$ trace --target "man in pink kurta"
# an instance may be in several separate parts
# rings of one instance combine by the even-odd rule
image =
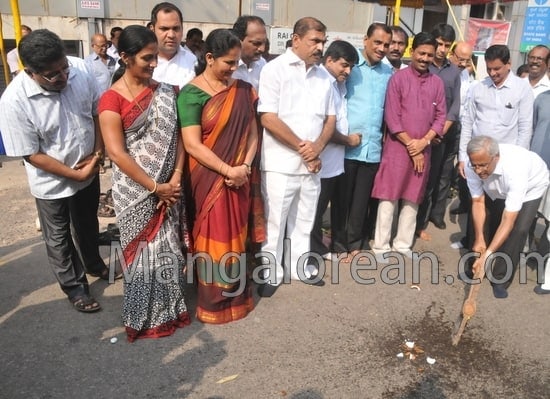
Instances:
[[[388,132],[382,154],[380,167],[376,176],[372,196],[381,200],[379,205],[373,249],[379,261],[384,261],[383,253],[393,250],[410,256],[415,231],[418,206],[422,201],[429,174],[431,147],[431,141],[442,134],[446,116],[445,94],[443,81],[437,76],[430,73],[428,68],[434,57],[436,46],[435,38],[429,33],[421,32],[415,36],[412,47],[413,51],[410,66],[395,73],[390,80],[386,93],[385,116]],[[399,200],[403,200],[400,212],[397,233],[390,246],[394,210]]]

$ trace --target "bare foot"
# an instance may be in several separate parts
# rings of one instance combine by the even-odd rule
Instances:
[[[431,236],[427,231],[423,230],[421,230],[416,232],[417,236],[422,240],[426,241],[430,241],[432,237]]]

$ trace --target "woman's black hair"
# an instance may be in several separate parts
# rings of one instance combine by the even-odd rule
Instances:
[[[151,43],[157,43],[156,35],[149,29],[140,25],[130,25],[122,30],[119,38],[118,49],[119,54],[125,53],[128,56],[134,56]],[[126,68],[126,65],[121,58],[119,61],[119,67],[112,76],[112,83],[116,82],[124,73]]]
[[[197,64],[195,68],[195,72],[198,77],[206,68],[206,54],[211,53],[214,59],[226,55],[232,49],[236,47],[241,47],[241,41],[230,29],[215,29],[206,37],[204,50],[200,55],[197,61]]]

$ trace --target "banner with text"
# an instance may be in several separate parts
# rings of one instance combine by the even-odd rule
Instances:
[[[511,25],[510,22],[503,21],[483,20],[485,19],[470,18],[468,22],[467,33],[467,42],[472,45],[474,52],[485,52],[486,49],[492,45],[499,44],[507,45]]]

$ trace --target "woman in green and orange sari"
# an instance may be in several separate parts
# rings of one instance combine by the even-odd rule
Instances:
[[[206,323],[221,324],[243,318],[255,307],[248,282],[245,244],[250,232],[248,228],[249,218],[252,208],[250,176],[258,140],[255,110],[256,93],[250,84],[230,77],[239,63],[241,43],[239,39],[227,29],[218,29],[211,32],[205,42],[206,49],[196,69],[197,77],[181,90],[177,103],[184,146],[189,156],[189,175],[194,207],[192,214],[195,263],[198,280],[197,318]]]

